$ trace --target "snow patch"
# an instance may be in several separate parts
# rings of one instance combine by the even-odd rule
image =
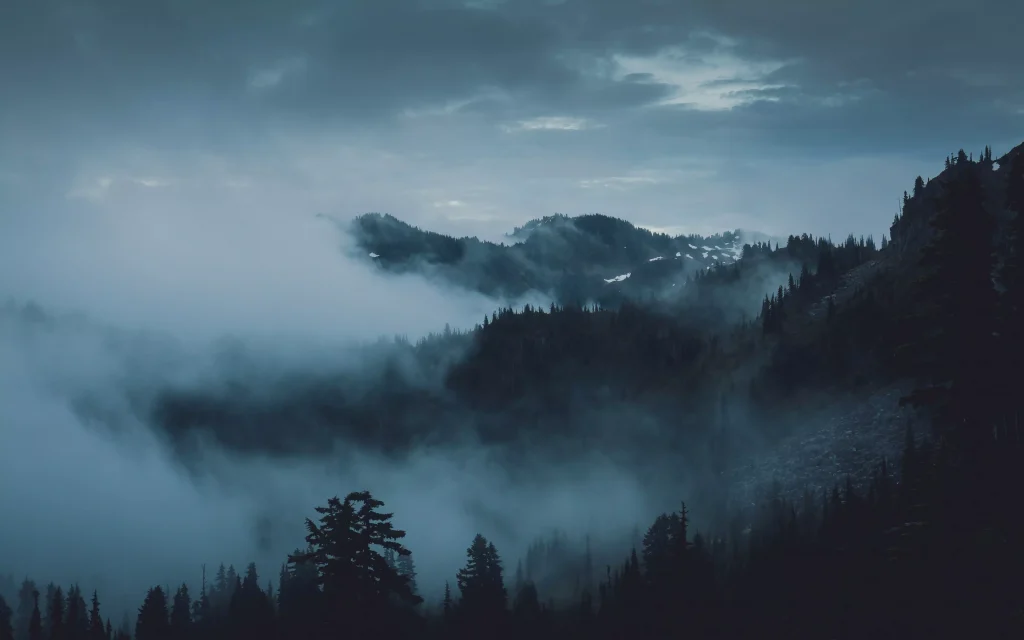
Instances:
[[[608,283],[620,282],[630,277],[632,273],[627,273],[615,277],[610,279],[605,279],[605,282]]]
[[[657,256],[659,257],[652,258],[647,261],[652,262],[664,259],[662,256]]]
[[[369,255],[370,258],[376,258],[380,257],[379,255],[373,252],[370,252]]]
[[[709,253],[708,251],[704,251],[702,255],[703,257],[703,258],[707,259],[709,255]]]
[[[1000,166],[1001,165],[997,162],[993,162],[992,166],[992,170],[995,171],[999,170]]]
[[[699,248],[695,245],[691,244],[687,245],[692,249],[696,249]]]
[[[691,259],[691,260],[694,259],[692,255],[690,254],[686,254],[685,257]]]
[[[681,253],[679,252],[678,251],[675,255],[676,258],[681,257]]]

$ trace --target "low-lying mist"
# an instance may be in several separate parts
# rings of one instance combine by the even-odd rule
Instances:
[[[557,527],[574,535],[619,538],[656,512],[674,507],[683,487],[639,478],[615,460],[582,448],[571,456],[518,458],[518,470],[508,468],[506,452],[471,441],[413,450],[398,458],[339,441],[316,457],[231,452],[198,438],[185,455],[146,419],[154,393],[161,388],[231,382],[225,372],[241,365],[247,376],[272,380],[283,372],[353,370],[371,366],[372,351],[351,346],[390,333],[417,337],[445,326],[469,327],[503,302],[448,288],[414,275],[388,276],[345,256],[334,227],[312,217],[293,219],[180,208],[133,210],[99,203],[77,211],[51,210],[0,241],[0,296],[11,300],[0,316],[0,464],[0,547],[4,553],[0,572],[98,589],[108,606],[127,611],[137,606],[149,585],[199,582],[201,565],[258,563],[263,581],[274,579],[287,553],[303,544],[303,520],[329,497],[365,487],[385,502],[415,555],[421,589],[432,600],[465,561],[465,549],[477,531],[492,539],[511,565],[535,537]]]
[[[192,448],[187,460],[177,456],[153,427],[142,422],[123,394],[124,362],[95,332],[31,328],[21,312],[5,313],[0,334],[0,417],[5,445],[0,451],[0,497],[7,524],[0,529],[0,548],[5,549],[5,570],[66,584],[76,580],[101,589],[109,603],[130,607],[154,581],[197,583],[201,564],[257,562],[264,578],[276,579],[276,571],[288,552],[302,545],[303,519],[328,497],[367,487],[395,513],[396,524],[408,531],[408,546],[414,551],[423,592],[432,598],[464,561],[464,551],[475,532],[484,532],[513,561],[533,538],[554,528],[580,535],[618,537],[662,506],[651,503],[658,494],[610,459],[583,450],[555,466],[540,456],[511,470],[501,450],[467,444],[414,451],[398,459],[338,442],[335,450],[316,457],[232,453],[211,445]],[[86,389],[100,409],[81,411],[74,402]],[[155,366],[150,384],[162,383]]]

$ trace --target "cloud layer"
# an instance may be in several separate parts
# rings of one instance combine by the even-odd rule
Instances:
[[[871,162],[883,176],[911,168],[904,181],[938,168],[941,157],[955,148],[1009,147],[1024,122],[1024,82],[1016,71],[1024,64],[1014,29],[1024,18],[1018,4],[1002,0],[883,3],[698,1],[684,3],[564,0],[481,1],[423,0],[172,2],[17,0],[6,4],[0,27],[0,68],[9,97],[0,108],[0,131],[9,142],[0,153],[0,180],[30,190],[96,192],[96,157],[127,162],[145,155],[164,171],[135,177],[170,190],[203,161],[237,173],[218,188],[254,183],[289,196],[297,209],[308,203],[310,182],[317,182],[318,199],[338,214],[382,209],[421,224],[466,233],[491,233],[553,211],[576,213],[599,211],[658,226],[743,224],[770,232],[881,233],[892,214],[888,203],[903,191],[888,183],[857,184],[856,211],[839,210],[801,197],[801,165],[789,167],[785,192],[765,201],[758,183],[780,181],[768,167],[801,159],[830,166],[830,180],[842,179],[846,162]],[[628,202],[581,190],[581,182],[703,162],[712,178],[635,184]],[[722,202],[721,194],[738,192],[745,204]],[[463,202],[457,213],[433,203]],[[729,170],[743,164],[746,175]]]

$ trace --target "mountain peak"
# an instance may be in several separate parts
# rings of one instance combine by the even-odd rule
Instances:
[[[626,220],[596,213],[572,217],[559,213],[531,220],[505,236],[514,240],[511,244],[498,244],[473,237],[458,238],[420,229],[388,214],[368,213],[353,219],[351,229],[361,251],[370,256],[383,269],[397,272],[426,270],[453,283],[489,295],[501,295],[515,298],[532,292],[549,296],[561,302],[588,300],[611,304],[627,299],[658,297],[678,286],[676,293],[689,276],[708,268],[737,262],[742,257],[744,243],[757,244],[768,240],[768,235],[731,230],[705,237],[695,234],[673,236],[638,226]]]

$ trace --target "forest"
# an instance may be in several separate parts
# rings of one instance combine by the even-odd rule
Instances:
[[[347,487],[324,499],[306,525],[306,541],[276,567],[206,567],[192,584],[152,586],[133,615],[111,621],[99,593],[18,576],[0,583],[0,640],[113,640],[399,638],[921,638],[1024,638],[1024,524],[1017,496],[1024,480],[1024,445],[1021,438],[1024,344],[1024,144],[995,161],[987,147],[976,159],[960,150],[933,180],[917,179],[880,246],[871,239],[832,240],[793,235],[783,247],[760,243],[744,246],[742,260],[691,274],[688,306],[566,304],[498,310],[470,332],[446,331],[390,352],[423,375],[398,375],[398,359],[382,365],[362,391],[338,398],[339,380],[315,380],[271,404],[248,404],[215,392],[165,391],[155,421],[184,442],[190,430],[221,424],[215,435],[226,447],[278,450],[302,445],[275,435],[275,424],[309,422],[309,438],[351,437],[398,452],[422,440],[426,424],[441,439],[452,416],[491,416],[478,427],[482,439],[526,446],[537,437],[574,439],[579,396],[565,392],[567,380],[599,405],[600,397],[655,406],[663,413],[685,412],[675,446],[714,443],[727,459],[744,446],[710,424],[719,403],[744,403],[775,429],[810,394],[833,394],[908,380],[914,389],[899,400],[928,419],[906,427],[901,456],[878,458],[864,476],[792,493],[771,489],[756,504],[732,505],[697,523],[691,518],[692,504],[717,494],[679,497],[677,510],[654,517],[613,563],[599,563],[587,543],[582,554],[555,539],[539,542],[522,560],[502,553],[483,531],[466,541],[465,565],[453,567],[440,604],[425,600],[416,557],[372,487]],[[721,314],[725,290],[762,272],[765,261],[799,265],[786,284],[767,292],[754,314],[736,319]],[[544,556],[561,555],[571,575],[556,599],[538,575]]]

